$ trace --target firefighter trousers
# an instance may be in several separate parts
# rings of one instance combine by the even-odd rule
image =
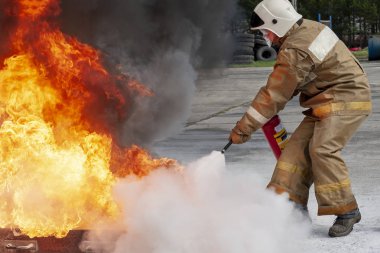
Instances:
[[[313,183],[318,206],[318,215],[337,215],[346,213],[358,207],[356,200],[352,192],[350,179],[348,170],[341,156],[341,151],[368,115],[333,115],[323,119],[317,119],[310,117],[305,117],[293,134],[282,153],[277,163],[271,180],[268,187],[279,193],[288,192],[290,200],[307,207],[309,195],[309,189]]]

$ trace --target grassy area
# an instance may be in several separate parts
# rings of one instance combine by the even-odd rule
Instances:
[[[253,67],[273,67],[275,62],[276,61],[254,61],[254,62],[247,64],[233,64],[229,65],[229,67],[236,68]]]
[[[359,59],[368,59],[368,48],[365,48],[365,49],[358,51],[354,51],[352,52],[355,57]]]

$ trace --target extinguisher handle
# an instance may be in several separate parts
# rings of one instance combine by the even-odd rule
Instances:
[[[224,154],[227,149],[233,144],[231,139],[226,146],[221,150],[221,153]]]

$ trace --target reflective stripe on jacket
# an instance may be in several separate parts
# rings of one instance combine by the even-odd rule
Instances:
[[[300,94],[300,106],[310,109],[304,114],[319,118],[327,117],[332,114],[347,115],[368,115],[371,110],[370,88],[367,77],[357,60],[339,38],[327,27],[320,23],[309,20],[304,20],[301,25],[295,24],[287,34],[281,39],[282,43],[274,68],[268,79],[266,86],[261,88],[252,103],[246,114],[250,121],[253,132],[266,123],[269,119],[280,111],[293,96]]]

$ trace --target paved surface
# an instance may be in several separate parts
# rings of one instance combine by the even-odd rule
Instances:
[[[213,150],[220,150],[226,144],[230,130],[245,111],[260,87],[264,85],[271,68],[235,68],[209,71],[200,73],[192,109],[192,113],[182,133],[169,139],[159,142],[155,146],[155,152],[159,155],[174,158],[185,164],[208,154]],[[372,88],[373,104],[373,113],[356,134],[342,153],[350,170],[353,188],[363,216],[362,222],[356,225],[353,233],[348,237],[336,239],[327,238],[327,230],[334,220],[333,216],[316,217],[317,208],[314,195],[311,191],[309,209],[313,222],[311,235],[308,241],[302,243],[306,245],[311,252],[380,252],[380,120],[380,62],[362,62],[369,77]],[[241,145],[232,145],[226,154],[226,162],[229,169],[234,170],[254,170],[265,182],[270,179],[275,162],[274,158],[261,131],[257,131],[249,143]],[[298,106],[298,97],[289,102],[285,110],[279,114],[286,129],[291,134],[303,117],[300,113],[303,109]]]

